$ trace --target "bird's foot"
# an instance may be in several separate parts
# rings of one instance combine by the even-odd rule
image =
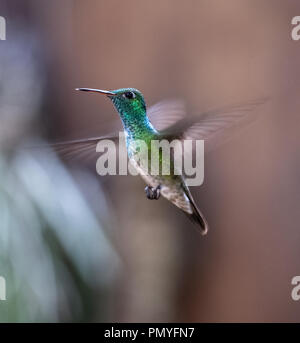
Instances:
[[[158,200],[160,196],[160,185],[155,188],[156,187],[146,186],[145,188],[145,192],[148,199],[153,200]]]

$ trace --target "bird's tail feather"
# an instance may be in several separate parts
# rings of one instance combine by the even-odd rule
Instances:
[[[200,226],[202,235],[206,235],[209,229],[208,224],[204,216],[201,212],[196,205],[192,196],[188,188],[186,186],[186,194],[190,201],[193,213],[189,213],[185,212],[185,213],[192,222]]]

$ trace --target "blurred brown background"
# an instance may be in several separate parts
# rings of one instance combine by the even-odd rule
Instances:
[[[7,18],[7,41],[0,43],[2,52],[14,46],[21,46],[20,51],[32,51],[33,65],[38,66],[35,87],[41,90],[40,104],[30,120],[31,127],[20,131],[28,136],[41,136],[50,141],[100,135],[118,117],[109,101],[100,97],[74,92],[75,87],[111,89],[134,87],[142,91],[148,104],[170,97],[184,99],[190,112],[197,113],[211,108],[268,96],[269,102],[258,110],[260,119],[205,158],[205,185],[191,189],[198,204],[210,224],[210,233],[202,238],[184,216],[165,200],[150,202],[145,198],[143,181],[136,177],[128,176],[96,177],[103,195],[111,211],[103,230],[120,262],[115,275],[102,290],[102,298],[111,300],[98,302],[97,290],[90,305],[95,307],[91,316],[72,317],[72,310],[67,316],[64,312],[54,317],[46,316],[44,320],[123,321],[194,321],[198,322],[259,321],[299,321],[300,304],[291,299],[291,278],[300,273],[300,233],[299,140],[300,42],[291,40],[291,19],[300,14],[300,3],[296,0],[215,0],[187,1],[167,0],[150,2],[144,1],[59,0],[47,1],[30,0],[21,2],[1,0],[0,14]],[[75,167],[82,171],[76,179],[90,206],[101,220],[101,206],[93,187],[84,187],[82,181],[86,175],[95,174],[94,167],[79,164]],[[111,266],[109,258],[104,267],[104,274],[109,272]],[[7,77],[1,81],[1,92],[5,88]],[[25,317],[21,320],[39,320],[34,317]]]

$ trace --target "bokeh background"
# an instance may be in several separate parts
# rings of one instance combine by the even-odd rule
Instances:
[[[0,273],[7,280],[7,301],[0,301],[0,322],[27,322],[111,321],[130,322],[150,321],[215,322],[248,321],[253,322],[300,321],[300,304],[291,299],[291,278],[300,273],[300,186],[299,134],[300,120],[300,41],[291,40],[291,19],[300,13],[300,2],[296,0],[197,0],[129,1],[75,0],[0,0],[0,14],[7,20],[7,40],[0,42]],[[210,224],[210,233],[205,237],[200,236],[184,215],[166,201],[149,202],[145,197],[143,180],[130,176],[98,177],[94,165],[80,161],[66,162],[51,149],[41,150],[26,147],[56,141],[104,134],[118,117],[109,101],[98,96],[74,92],[75,86],[109,89],[134,86],[143,92],[149,105],[165,98],[180,98],[185,100],[189,113],[198,113],[213,108],[267,96],[269,100],[265,105],[256,109],[258,120],[206,157],[204,185],[192,189],[195,199]]]

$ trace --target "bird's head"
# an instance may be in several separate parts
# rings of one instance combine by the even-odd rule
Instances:
[[[83,88],[77,88],[77,90],[83,91],[96,92],[105,95],[110,98],[118,112],[120,116],[123,120],[134,119],[141,119],[145,118],[146,114],[146,106],[144,98],[142,93],[136,89],[132,88],[123,88],[111,91],[101,90],[97,89]]]

